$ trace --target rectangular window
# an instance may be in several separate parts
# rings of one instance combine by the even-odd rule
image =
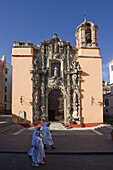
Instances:
[[[7,75],[7,70],[5,72]]]
[[[7,95],[5,95],[5,102],[7,102]]]
[[[5,82],[7,82],[7,78],[5,78]]]
[[[5,86],[5,93],[7,93],[7,86]]]
[[[105,106],[109,106],[109,99],[105,99]]]
[[[111,65],[111,71],[113,71],[113,65]]]
[[[7,106],[5,103],[5,111],[7,107]]]

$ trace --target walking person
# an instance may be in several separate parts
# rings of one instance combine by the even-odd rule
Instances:
[[[41,136],[40,138],[40,133],[38,130],[35,134],[35,136],[32,144],[34,149],[33,148],[32,160],[33,164],[32,162],[32,166],[37,166],[45,164],[44,163],[44,161],[43,161],[45,157],[44,145],[43,144]]]
[[[51,133],[50,128],[50,123],[46,123],[45,132],[45,136],[44,141],[45,143],[44,144],[45,148],[47,146],[51,146],[52,149],[55,149],[57,147],[53,146],[54,143],[53,142]]]
[[[44,121],[42,128],[42,137],[43,135],[42,140],[44,144],[44,149],[47,149],[46,144],[46,128],[47,122]]]
[[[32,136],[32,144],[33,144],[36,133],[38,131],[40,131],[40,128],[41,127],[37,126],[34,131],[33,135]],[[33,145],[32,146],[28,153],[29,158],[32,159],[33,152],[34,148]]]

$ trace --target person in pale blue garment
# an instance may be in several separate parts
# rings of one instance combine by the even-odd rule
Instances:
[[[53,146],[54,143],[53,142],[51,133],[50,129],[49,125],[50,127],[50,123],[46,123],[45,132],[45,139],[44,140],[45,144],[44,142],[45,146],[51,146],[52,149],[55,149],[57,147]]]
[[[32,146],[33,146],[34,139],[37,131],[40,131],[40,127],[38,126],[37,126],[34,131],[33,135],[32,136]],[[31,148],[28,153],[29,158],[32,159],[32,158],[34,147],[32,147]]]
[[[32,143],[34,150],[33,148],[32,160],[33,164],[32,162],[32,166],[36,166],[35,167],[37,166],[45,164],[44,163],[44,161],[43,161],[45,157],[44,145],[43,144],[41,136],[40,138],[40,133],[38,130],[35,134],[34,139]]]
[[[47,122],[44,121],[42,128],[42,137],[43,135],[42,140],[44,144],[44,148],[46,149],[47,148],[46,145],[46,126]]]

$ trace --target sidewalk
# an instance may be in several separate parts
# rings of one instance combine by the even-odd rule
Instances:
[[[12,115],[2,114],[0,114],[0,123],[8,122],[12,121]]]

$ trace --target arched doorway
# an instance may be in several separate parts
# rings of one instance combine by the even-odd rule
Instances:
[[[63,122],[64,118],[64,101],[62,92],[60,90],[54,89],[56,90],[53,90],[49,93],[48,98],[48,120],[51,121],[58,121],[62,120]]]

